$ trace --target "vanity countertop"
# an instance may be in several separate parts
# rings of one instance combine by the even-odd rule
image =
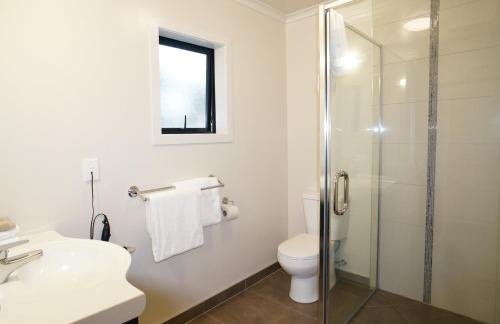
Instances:
[[[145,308],[145,294],[127,281],[126,275],[131,263],[131,256],[125,249],[113,243],[64,237],[55,231],[48,231],[20,237],[22,239],[28,239],[29,243],[10,249],[8,253],[12,256],[32,250],[42,249],[44,254],[41,258],[21,267],[10,276],[7,282],[0,284],[0,323],[36,323],[40,324],[77,323],[122,323],[139,316]]]

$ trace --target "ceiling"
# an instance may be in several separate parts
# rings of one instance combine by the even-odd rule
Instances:
[[[319,4],[325,1],[315,0],[259,0],[262,2],[269,5],[274,8],[287,14]]]

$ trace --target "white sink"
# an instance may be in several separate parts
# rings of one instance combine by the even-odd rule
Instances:
[[[10,254],[14,255],[36,249],[43,249],[43,257],[23,266],[11,275],[6,283],[0,285],[0,323],[71,323],[75,322],[86,323],[122,323],[138,316],[143,311],[145,304],[145,297],[143,293],[131,285],[125,278],[131,262],[130,254],[123,248],[112,243],[79,239],[66,238],[55,232],[45,232],[38,234],[24,237],[29,243],[10,250]]]

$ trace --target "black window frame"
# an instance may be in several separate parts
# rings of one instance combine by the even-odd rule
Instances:
[[[206,55],[207,60],[206,65],[206,126],[203,128],[162,128],[161,130],[162,134],[198,134],[202,133],[211,134],[216,133],[216,118],[215,95],[215,85],[214,52],[213,48],[206,47],[162,36],[159,36],[159,45],[172,47],[193,52],[200,53]]]

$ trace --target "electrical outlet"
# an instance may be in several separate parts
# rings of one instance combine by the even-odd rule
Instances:
[[[87,182],[91,182],[91,173],[93,173],[94,182],[95,181],[99,179],[99,170],[98,159],[96,158],[88,158],[83,160],[83,180]]]

